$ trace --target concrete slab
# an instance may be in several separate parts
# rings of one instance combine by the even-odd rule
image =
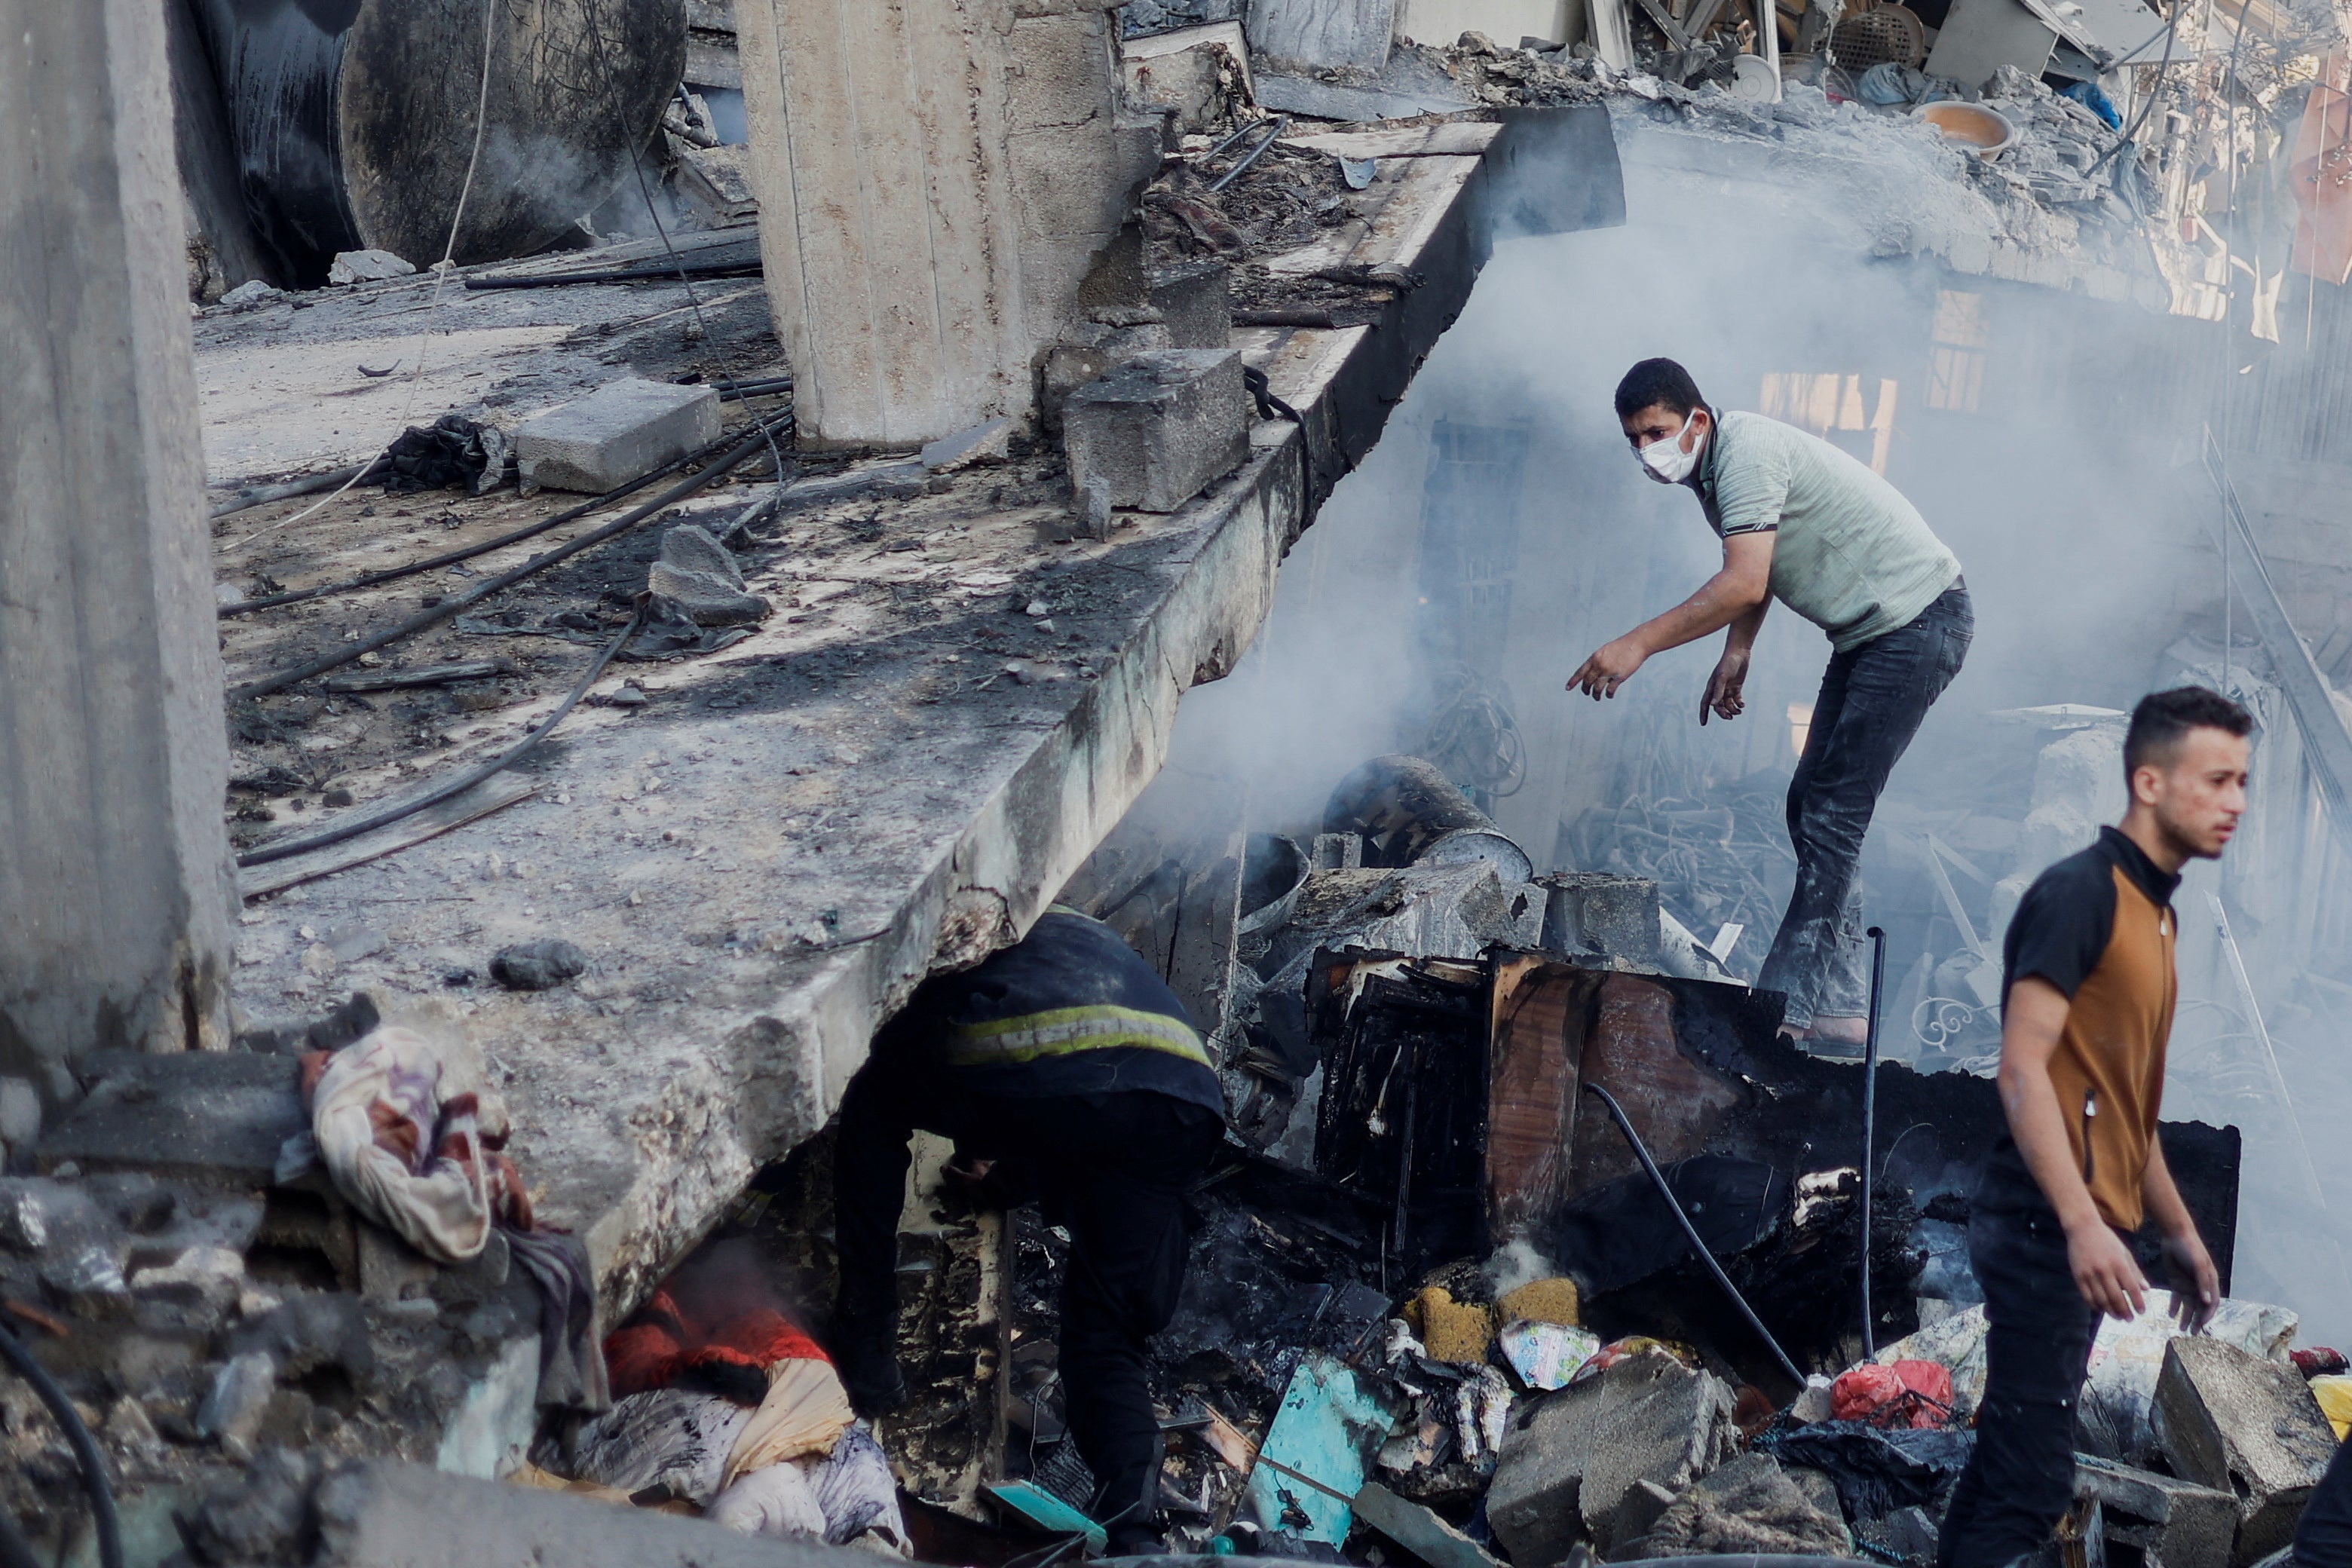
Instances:
[[[1591,1541],[1598,1556],[1646,1530],[1664,1507],[1640,1482],[1674,1493],[1716,1467],[1732,1449],[1731,1390],[1708,1373],[1691,1371],[1661,1352],[1622,1361],[1591,1380],[1531,1403],[1513,1417],[1486,1499],[1488,1521],[1515,1563],[1559,1563],[1580,1541]]]
[[[586,1238],[607,1311],[625,1310],[715,1220],[752,1173],[822,1126],[877,1026],[934,965],[966,961],[1025,929],[1159,769],[1181,691],[1232,669],[1268,609],[1278,562],[1330,485],[1370,447],[1421,359],[1465,300],[1486,253],[1486,167],[1479,159],[1403,159],[1368,193],[1396,212],[1365,249],[1426,279],[1382,308],[1377,328],[1257,330],[1235,339],[1303,422],[1254,421],[1242,467],[1173,514],[1116,513],[1107,539],[1040,537],[1071,505],[1035,452],[995,467],[926,476],[919,462],[866,465],[795,481],[803,503],[759,526],[745,575],[778,613],[719,656],[614,667],[528,770],[537,791],[493,816],[249,905],[240,934],[237,1000],[256,1016],[317,1009],[351,991],[457,996],[512,1110],[519,1159],[547,1217]],[[521,670],[475,693],[385,694],[374,712],[311,693],[264,700],[237,767],[332,779],[364,803],[495,752],[551,710],[601,634],[552,623],[556,614],[618,616],[599,596],[641,587],[656,545],[651,529],[515,592],[506,616],[419,637],[403,661],[508,655]],[[443,323],[551,333],[547,343],[456,363],[465,395],[522,409],[572,395],[614,355],[649,376],[773,374],[773,345],[758,295],[698,289],[710,339],[687,345],[683,290],[648,283],[463,295]],[[307,501],[223,520],[221,572],[240,589],[260,570],[299,587],[482,538],[554,510],[551,500],[353,494],[282,534],[262,532]],[[415,331],[419,291],[397,284],[316,304],[284,329],[230,313],[200,324],[199,363],[251,352],[255,338],[301,333],[307,367],[272,395],[206,406],[215,449],[294,451],[269,430],[305,393],[347,385],[354,358],[381,364],[393,331],[371,317],[396,299]],[[385,624],[465,577],[453,571],[222,626],[239,677],[316,655],[354,624]],[[504,993],[481,978],[498,947],[560,934],[587,952],[589,973],[547,993]],[[244,797],[270,834],[318,823],[320,784]],[[345,959],[303,931],[374,928],[386,944]],[[466,571],[501,571],[567,530],[467,563]],[[696,505],[739,509],[765,492],[738,488]],[[614,258],[593,252],[562,264],[597,269]]]
[[[2108,1535],[2139,1547],[2167,1568],[2221,1568],[2228,1562],[2238,1522],[2238,1504],[2235,1494],[2078,1453],[2075,1489],[2077,1498],[2095,1498],[2104,1507]]]
[[[1389,62],[1397,20],[1398,0],[1250,0],[1245,23],[1252,48],[1267,61],[1291,68],[1351,68],[1377,71]]]
[[[256,1190],[269,1186],[280,1145],[310,1125],[299,1095],[299,1064],[293,1057],[235,1051],[169,1055],[114,1054],[84,1066],[97,1079],[90,1091],[37,1145],[37,1164],[46,1172],[69,1162],[83,1171],[135,1170]]]
[[[717,439],[720,427],[719,392],[710,385],[683,385],[633,377],[610,382],[586,397],[532,416],[516,428],[514,443],[520,477],[524,485],[598,494],[617,488]]]

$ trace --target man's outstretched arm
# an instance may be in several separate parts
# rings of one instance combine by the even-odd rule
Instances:
[[[1651,656],[1697,639],[1751,616],[1760,626],[1763,607],[1769,604],[1770,571],[1775,534],[1769,529],[1735,534],[1724,540],[1724,566],[1685,601],[1601,647],[1584,661],[1567,683],[1570,689],[1581,689],[1596,700],[1612,695]]]

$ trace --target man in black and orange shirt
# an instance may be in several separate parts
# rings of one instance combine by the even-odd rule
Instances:
[[[2039,1552],[2073,1500],[2075,1411],[2099,1315],[2137,1316],[2148,1289],[2127,1239],[2149,1217],[2158,1225],[2183,1323],[2199,1327],[2219,1303],[2218,1274],[2166,1166],[2157,1132],[2168,1034],[2174,1011],[2177,919],[2168,903],[2188,859],[2219,858],[2244,809],[2252,717],[2234,701],[2202,688],[2185,688],[2147,696],[2134,710],[2124,750],[2130,800],[2120,827],[2104,828],[2094,846],[2047,868],[2028,891],[2008,930],[2000,1090],[2010,1130],[1990,1158],[1975,1198],[1969,1237],[1971,1263],[1986,1296],[1988,1376],[1972,1458],[1956,1489],[1942,1529],[1938,1568],[2001,1568]]]

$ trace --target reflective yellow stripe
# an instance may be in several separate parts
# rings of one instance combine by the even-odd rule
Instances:
[[[1207,1067],[1213,1066],[1195,1031],[1180,1020],[1168,1016],[1108,1005],[1067,1008],[958,1027],[947,1050],[948,1058],[953,1065],[976,1066],[1016,1063],[1102,1048],[1129,1047],[1160,1050]]]

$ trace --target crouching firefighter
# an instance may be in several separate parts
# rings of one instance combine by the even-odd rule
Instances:
[[[928,981],[884,1030],[845,1092],[839,1121],[835,1184],[840,1284],[832,1332],[835,1358],[856,1405],[869,1415],[893,1407],[905,1397],[895,1353],[897,1232],[912,1132],[919,1129],[954,1140],[961,1166],[1016,1202],[1034,1191],[1048,1220],[1071,1237],[1062,1295],[1058,1363],[1070,1435],[1099,1485],[1090,1512],[1108,1531],[1112,1554],[1156,1553],[1161,1441],[1147,1380],[1146,1342],[1171,1319],[1183,1279],[1188,1237],[1186,1197],[1223,1138],[1223,1094],[1205,1047],[1174,994],[1108,926],[1057,906],[1024,940],[969,971]]]

